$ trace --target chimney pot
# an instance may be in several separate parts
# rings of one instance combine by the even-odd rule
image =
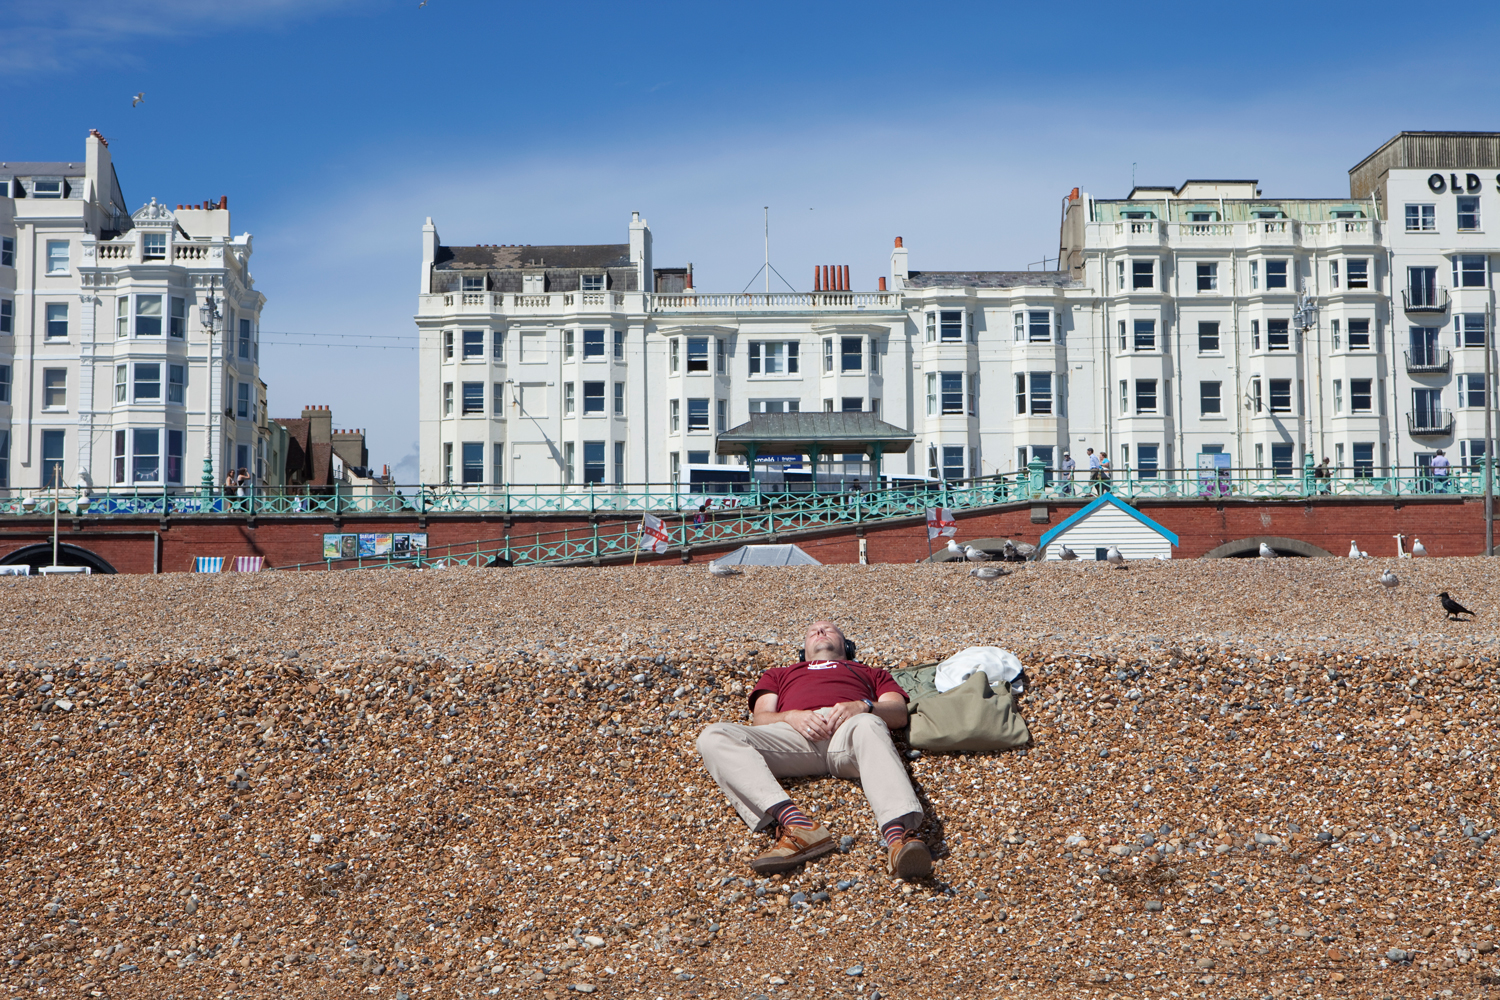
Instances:
[[[887,290],[886,285],[886,279],[883,275],[878,280],[878,290],[883,292]]]
[[[903,237],[897,236],[894,241],[894,248],[903,248]]]
[[[1076,201],[1080,196],[1080,192],[1078,187],[1074,187],[1071,192],[1068,198],[1069,201]]]

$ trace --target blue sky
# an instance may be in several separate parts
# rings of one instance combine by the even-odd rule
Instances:
[[[1060,199],[1075,185],[1099,197],[1122,196],[1132,183],[1176,183],[1187,177],[1258,177],[1267,196],[1344,195],[1348,168],[1400,129],[1497,129],[1500,80],[1482,54],[1496,50],[1500,9],[1380,3],[1111,4],[629,4],[382,0],[80,0],[67,4],[0,2],[0,160],[77,159],[89,127],[107,135],[128,201],[176,203],[229,195],[235,231],[255,234],[254,276],[267,298],[262,366],[274,414],[296,415],[305,403],[331,404],[338,425],[368,428],[372,462],[416,479],[415,327],[420,224],[432,215],[446,243],[623,243],[632,209],[650,220],[658,265],[693,263],[699,288],[739,291],[762,264],[762,206],[771,206],[772,263],[798,289],[807,287],[814,263],[850,264],[855,288],[871,288],[887,269],[892,236],[904,235],[914,268],[1020,268],[1055,254]]]

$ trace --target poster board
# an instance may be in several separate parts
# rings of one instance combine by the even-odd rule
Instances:
[[[428,546],[428,534],[421,533],[323,533],[323,560],[333,560],[392,557],[397,558],[411,558]]]

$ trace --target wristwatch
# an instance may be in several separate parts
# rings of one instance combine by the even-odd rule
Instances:
[[[874,709],[874,705],[872,701],[868,699],[862,699],[863,703],[865,706],[867,712],[873,713]]]

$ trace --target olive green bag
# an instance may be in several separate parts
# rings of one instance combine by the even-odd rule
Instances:
[[[940,693],[934,687],[935,664],[893,672],[893,677],[910,696],[908,742],[914,748],[936,752],[993,751],[1012,749],[1029,744],[1031,737],[1026,722],[1017,709],[1008,683],[1000,693],[992,689],[985,674],[978,670],[956,688]]]

